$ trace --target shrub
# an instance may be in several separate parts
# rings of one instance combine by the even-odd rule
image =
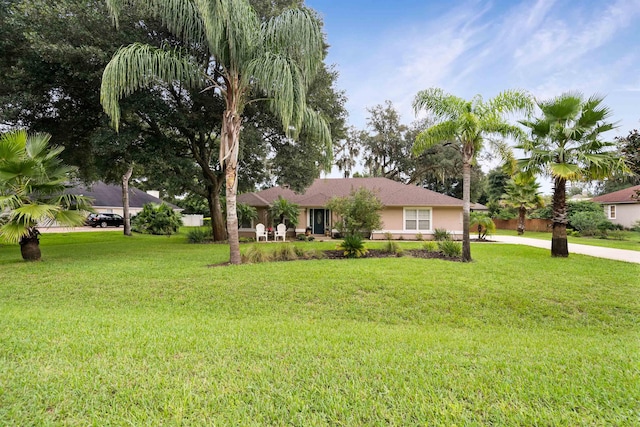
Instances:
[[[453,258],[456,257],[460,257],[462,253],[462,247],[461,243],[449,240],[446,240],[438,242],[438,246],[440,250],[445,256]]]
[[[387,241],[393,240],[393,234],[389,232],[386,232],[384,233],[385,239],[389,240]]]
[[[163,203],[159,205],[155,205],[148,203],[143,206],[143,210],[134,217],[131,222],[132,230],[141,233],[157,235],[169,235],[176,233],[182,224],[180,214],[176,212],[167,205]]]
[[[614,240],[618,240],[623,241],[621,240],[626,240],[626,237],[624,231],[618,230],[613,230],[608,233],[608,238]]]
[[[253,237],[239,237],[239,243],[250,243],[255,242],[255,238]]]
[[[439,247],[437,242],[435,241],[426,241],[423,245],[423,249],[428,252],[437,252],[439,251]]]
[[[445,229],[440,228],[436,228],[434,231],[434,240],[438,241],[442,241],[451,240],[451,234]]]
[[[382,251],[388,253],[396,253],[400,250],[401,252],[401,249],[397,242],[391,240],[387,240],[387,241],[384,245]]]
[[[277,261],[288,261],[297,260],[298,256],[294,246],[290,244],[282,244],[277,246],[273,254],[272,260]]]
[[[569,221],[571,228],[580,232],[584,236],[593,236],[599,233],[606,233],[606,231],[613,228],[613,224],[607,219],[603,210],[599,209],[598,211],[579,211],[574,213],[569,216]]]
[[[251,246],[241,255],[243,263],[256,263],[267,262],[271,260],[271,255],[264,250],[263,245],[255,244]]]
[[[212,232],[211,228],[200,227],[194,228],[188,231],[187,236],[187,240],[189,243],[196,244],[204,243],[210,241],[212,238]]]
[[[335,197],[328,201],[327,207],[342,219],[336,222],[335,227],[341,235],[351,235],[360,234],[369,235],[372,230],[380,229],[382,226],[381,217],[379,211],[383,209],[382,203],[371,190],[361,188],[353,192],[349,197]]]
[[[367,254],[368,252],[364,245],[362,237],[358,235],[348,235],[350,236],[345,236],[344,240],[337,246],[338,249],[343,251],[344,255],[349,258],[358,258],[363,256]]]
[[[416,236],[415,235],[417,241],[423,241],[424,239],[423,234],[421,233],[417,233]]]

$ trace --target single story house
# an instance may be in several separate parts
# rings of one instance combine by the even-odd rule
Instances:
[[[240,235],[249,237],[254,236],[256,223],[262,223],[268,226],[277,225],[268,223],[268,208],[280,196],[301,207],[295,234],[304,233],[309,228],[314,235],[329,235],[336,232],[335,224],[338,219],[326,206],[330,198],[349,196],[352,192],[361,188],[365,188],[375,193],[384,206],[381,215],[383,226],[381,230],[372,230],[371,239],[385,239],[388,232],[395,238],[416,239],[420,236],[426,240],[431,238],[435,229],[445,229],[458,238],[462,235],[463,205],[462,200],[431,191],[417,186],[407,185],[385,178],[319,178],[301,195],[287,188],[275,187],[261,191],[239,195],[237,201],[255,207],[258,211],[258,219],[250,224],[241,224]]]
[[[626,228],[630,228],[634,227],[636,222],[640,220],[640,185],[632,187],[606,194],[592,198],[592,201],[602,204],[608,219],[614,223],[622,226]]]
[[[112,185],[99,181],[89,185],[79,184],[67,190],[68,193],[73,194],[82,195],[93,199],[93,207],[97,213],[113,213],[123,215],[122,192],[122,187],[119,185]],[[139,189],[129,186],[129,199],[130,213],[132,216],[142,211],[144,205],[148,203],[159,204],[164,203],[159,197],[158,192],[151,191],[148,193]],[[175,205],[167,203],[173,210],[182,211],[182,209]]]

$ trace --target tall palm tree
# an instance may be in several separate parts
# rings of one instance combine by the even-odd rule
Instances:
[[[116,127],[120,116],[118,100],[136,90],[152,87],[160,80],[177,88],[183,87],[216,91],[224,99],[225,107],[222,119],[219,160],[225,171],[227,229],[230,248],[230,262],[238,265],[241,261],[238,238],[238,221],[236,207],[239,137],[243,123],[243,112],[246,106],[257,99],[252,97],[256,92],[263,94],[263,98],[280,119],[284,130],[289,136],[296,137],[303,127],[326,145],[329,158],[331,151],[330,132],[326,123],[318,113],[306,106],[306,91],[323,59],[323,38],[318,21],[305,9],[290,9],[262,23],[247,0],[188,0],[178,1],[156,0],[127,1],[135,4],[163,23],[171,33],[183,41],[183,49],[157,49],[150,46],[135,44],[119,49],[104,71],[101,92],[102,105]],[[107,4],[116,21],[125,0],[107,0]]]
[[[57,223],[70,226],[83,224],[86,211],[92,210],[89,199],[83,196],[64,194],[70,175],[75,169],[62,164],[58,156],[63,151],[63,147],[49,147],[50,134],[37,134],[29,135],[23,129],[4,134],[0,139],[0,213],[4,217],[0,229],[0,237],[7,241],[20,244],[23,259],[29,261],[37,261],[41,259],[41,252],[39,246],[39,226]]]
[[[535,176],[517,173],[512,179],[508,180],[505,186],[505,192],[501,199],[501,203],[506,206],[514,208],[518,210],[518,223],[517,227],[518,235],[524,234],[525,230],[525,221],[527,211],[533,209],[544,206],[544,201],[539,191],[540,186],[536,181]]]
[[[529,129],[530,136],[517,147],[523,150],[529,157],[519,160],[518,165],[526,172],[532,174],[542,173],[552,178],[554,183],[553,204],[553,230],[551,255],[555,257],[568,257],[568,249],[566,227],[568,222],[566,204],[566,180],[574,181],[602,179],[617,172],[624,173],[629,171],[623,159],[611,149],[616,144],[602,140],[604,133],[613,129],[615,125],[608,121],[611,115],[611,110],[602,104],[603,98],[595,95],[585,100],[581,93],[565,93],[553,99],[535,102],[542,113],[539,117],[519,122]]]
[[[506,153],[506,144],[490,140],[491,135],[499,135],[505,137],[516,136],[521,133],[520,128],[509,124],[503,115],[522,110],[527,111],[532,107],[532,101],[527,93],[518,91],[505,91],[485,102],[479,94],[469,101],[446,93],[438,88],[431,88],[420,92],[416,95],[413,105],[416,114],[423,109],[434,118],[435,124],[418,134],[412,150],[417,156],[437,144],[451,144],[456,146],[462,154],[463,178],[463,247],[462,260],[471,261],[469,229],[470,225],[470,187],[471,167],[475,160],[477,154],[483,147],[485,140],[488,140]]]

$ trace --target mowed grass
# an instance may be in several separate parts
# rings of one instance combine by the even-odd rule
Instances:
[[[634,231],[622,231],[621,234],[624,240],[617,240],[612,238],[604,239],[596,237],[584,237],[568,236],[567,241],[571,243],[613,248],[640,251],[640,232]],[[548,232],[540,232],[526,231],[522,237],[534,238],[551,241],[552,233]],[[517,236],[517,231],[513,230],[496,230],[495,234],[502,235]]]
[[[406,258],[303,261],[220,267],[208,266],[228,260],[228,248],[223,245],[189,245],[182,234],[171,238],[100,232],[42,236],[43,263],[22,263],[17,246],[0,246],[0,425],[289,425],[570,426],[632,426],[640,424],[640,266],[574,255],[567,259],[552,259],[547,250],[517,246],[481,244],[472,246],[473,264]],[[309,248],[334,248],[335,243],[311,242]],[[418,243],[403,242],[403,248],[416,247]]]

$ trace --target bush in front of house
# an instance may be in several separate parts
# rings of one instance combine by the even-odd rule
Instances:
[[[337,247],[339,250],[343,251],[344,256],[351,258],[358,258],[363,256],[367,254],[368,250],[366,249],[361,236],[356,234],[357,235],[347,235],[344,239]]]
[[[165,235],[169,236],[176,233],[182,224],[181,216],[167,205],[163,203],[159,205],[155,205],[151,203],[147,203],[143,207],[142,211],[132,218],[131,222],[132,230],[140,233],[158,235]]]
[[[452,258],[460,257],[462,253],[462,246],[460,242],[456,242],[451,240],[444,240],[438,242],[438,247],[440,251],[446,256]]]
[[[433,235],[435,241],[439,241],[452,240],[451,234],[445,229],[440,228],[436,228]]]

